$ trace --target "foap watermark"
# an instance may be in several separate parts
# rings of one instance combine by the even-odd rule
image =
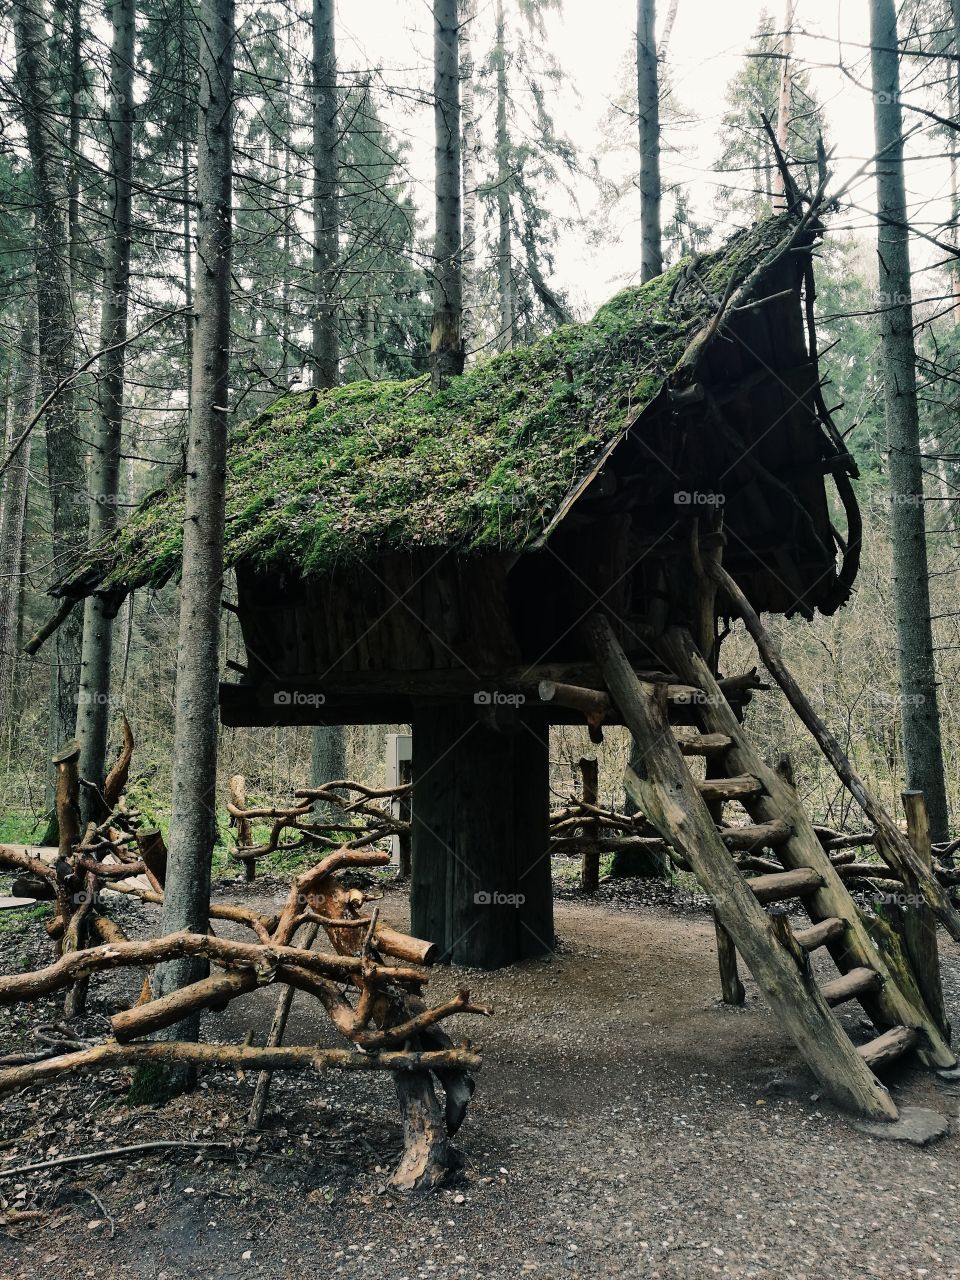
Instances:
[[[679,506],[720,507],[725,504],[725,495],[721,493],[695,490],[691,491],[681,490],[674,493],[674,504]]]
[[[114,706],[119,700],[113,697],[109,692],[86,689],[81,687],[77,692],[74,698],[75,704],[79,706]]]
[[[474,904],[480,906],[509,906],[518,908],[524,904],[526,900],[525,895],[518,893],[505,893],[495,890],[481,890],[474,893]]]
[[[898,105],[903,101],[901,91],[899,90],[881,90],[873,93],[873,99],[876,104],[883,106]]]
[[[479,706],[499,706],[518,707],[524,705],[526,701],[525,695],[518,693],[511,693],[495,690],[490,691],[478,691],[474,693],[473,698],[474,703]]]
[[[888,308],[906,305],[911,301],[910,296],[904,293],[897,291],[892,292],[883,290],[878,290],[875,294],[875,303],[880,308]]]
[[[315,707],[323,706],[326,702],[326,696],[318,692],[308,692],[301,690],[281,690],[274,691],[273,700],[275,706],[289,706],[298,707],[302,706]]]

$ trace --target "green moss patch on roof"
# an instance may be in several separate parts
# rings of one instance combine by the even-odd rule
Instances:
[[[357,382],[334,390],[285,394],[257,418],[238,426],[230,436],[226,501],[226,564],[248,559],[262,567],[294,564],[305,574],[322,573],[342,561],[400,548],[453,547],[465,552],[488,549],[521,550],[541,536],[562,501],[611,441],[655,399],[692,339],[716,311],[720,297],[741,283],[793,231],[794,221],[782,214],[739,234],[697,263],[697,280],[690,279],[684,262],[647,284],[622,290],[587,323],[561,327],[530,345],[482,361],[437,393],[425,378],[402,382]],[[57,591],[71,594],[163,584],[180,571],[184,507],[182,479],[149,496],[108,545],[94,549]]]

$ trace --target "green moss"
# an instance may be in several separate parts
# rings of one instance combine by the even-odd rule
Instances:
[[[287,394],[232,434],[228,460],[226,563],[246,559],[263,567],[292,563],[305,573],[321,573],[344,561],[399,548],[522,549],[542,534],[563,499],[625,425],[655,399],[692,339],[714,313],[718,298],[739,282],[781,242],[791,223],[785,215],[758,224],[697,264],[698,284],[681,264],[645,285],[620,291],[587,324],[563,326],[533,344],[483,361],[438,393],[425,378],[403,382],[358,382],[328,391]],[[64,587],[81,593],[97,582],[114,589],[163,584],[180,570],[184,510],[182,483],[148,498],[118,534],[92,554]]]

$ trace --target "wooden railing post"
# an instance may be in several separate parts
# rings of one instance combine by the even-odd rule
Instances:
[[[912,966],[918,987],[932,1017],[949,1041],[950,1029],[945,1010],[938,949],[936,916],[924,896],[918,880],[905,868],[904,888],[906,895],[903,914],[905,947]],[[902,792],[902,801],[906,817],[908,840],[926,869],[932,869],[932,847],[925,799],[921,791],[912,790]]]
[[[588,843],[582,852],[581,885],[583,893],[595,894],[599,886],[600,854],[599,843],[599,819],[593,817],[584,825],[583,834]],[[586,805],[598,806],[598,760],[589,758],[581,758],[579,765],[582,781],[583,800]]]

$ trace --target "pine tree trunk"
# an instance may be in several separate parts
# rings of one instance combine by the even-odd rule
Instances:
[[[679,0],[671,0],[667,13],[661,38],[658,48],[658,56],[661,63],[665,62],[667,55],[669,43],[678,10]]]
[[[932,639],[913,332],[908,220],[904,183],[897,26],[894,0],[871,0],[871,44],[877,160],[879,296],[889,464],[890,526],[894,561],[896,622],[907,789],[925,793],[933,841],[946,840],[948,819]]]
[[[787,156],[788,129],[791,112],[793,73],[792,69],[794,13],[797,0],[786,0],[783,39],[781,49],[781,70],[778,99],[778,109],[776,129],[777,142],[783,155]],[[774,195],[773,202],[774,212],[783,212],[787,207],[783,179],[778,167],[772,178]]]
[[[187,447],[183,557],[176,685],[169,850],[161,930],[165,933],[183,929],[207,932],[211,858],[215,832],[220,612],[223,577],[224,512],[230,325],[234,0],[204,0],[200,13],[201,61],[197,176],[198,228],[193,355],[194,383]],[[161,966],[154,977],[156,997],[204,976],[204,962],[186,958]],[[197,1014],[167,1031],[171,1038],[197,1039],[200,1026]],[[185,1086],[189,1078],[177,1077],[157,1084],[159,1089]]]
[[[113,0],[110,103],[111,183],[108,238],[106,244],[100,334],[101,360],[98,393],[98,410],[89,474],[91,498],[89,532],[91,545],[110,535],[116,529],[124,394],[125,344],[127,336],[130,268],[134,106],[133,91],[136,14],[135,0]],[[102,787],[110,714],[110,681],[114,614],[100,597],[92,596],[85,599],[80,682],[76,734],[81,745],[80,776]],[[84,824],[96,815],[91,793],[84,788],[81,795],[81,814]]]
[[[640,162],[641,230],[641,281],[646,282],[662,273],[660,148],[659,93],[655,28],[655,0],[638,0],[637,33],[637,80]]]
[[[314,188],[314,235],[313,262],[315,297],[312,353],[314,368],[314,385],[323,388],[337,386],[339,367],[338,307],[336,303],[339,237],[337,74],[334,0],[313,0],[313,71],[314,95],[313,140]]]
[[[12,700],[19,648],[21,591],[20,586],[31,442],[29,438],[14,456],[5,474],[2,516],[0,520],[0,721],[5,737],[12,720]],[[35,412],[38,378],[38,343],[36,297],[32,290],[23,304],[23,326],[17,366],[12,380],[10,425],[7,435],[6,457],[10,443],[17,438]]]
[[[337,73],[334,0],[314,0],[313,39],[314,114],[313,123],[314,205],[314,258],[315,304],[313,334],[314,386],[327,388],[336,386],[339,379],[339,318],[336,300],[336,277],[339,253],[339,146],[337,104]],[[318,785],[343,776],[345,747],[342,727],[319,726],[313,729],[311,759],[311,783]]]
[[[507,89],[505,25],[502,0],[496,0],[496,27],[494,59],[496,70],[496,136],[497,184],[498,250],[497,254],[499,313],[499,346],[502,351],[512,348],[516,342],[516,314],[512,254],[511,200],[512,179],[507,118]]]
[[[471,348],[476,338],[476,316],[477,202],[477,145],[474,84],[475,70],[471,44],[472,27],[476,17],[476,0],[459,0],[458,11],[460,26],[460,77],[462,133],[462,285],[463,297],[462,330],[465,359],[469,359]]]
[[[438,389],[451,377],[462,372],[464,361],[462,338],[461,183],[461,138],[457,0],[434,0],[435,223],[433,314],[431,341],[431,369],[433,384]]]
[[[12,11],[17,63],[16,76],[32,170],[36,212],[34,231],[39,342],[39,395],[42,400],[61,387],[45,414],[47,464],[51,506],[53,574],[65,570],[84,545],[87,525],[86,480],[74,389],[68,384],[76,368],[76,331],[71,280],[68,176],[47,48],[47,32],[39,6],[17,4]],[[51,755],[75,732],[82,618],[76,609],[56,633],[51,678],[47,741]],[[53,778],[48,778],[48,799],[52,808]]]

